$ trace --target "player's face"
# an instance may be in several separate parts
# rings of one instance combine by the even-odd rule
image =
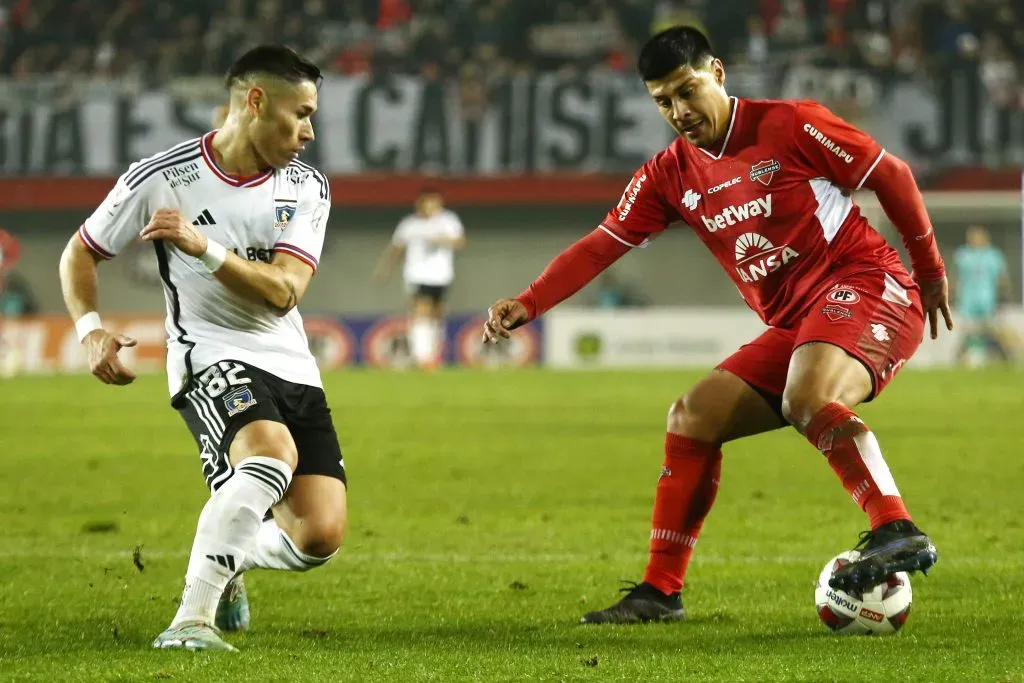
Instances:
[[[416,206],[417,212],[421,215],[429,217],[438,213],[443,207],[443,201],[440,195],[431,193],[422,195],[417,199]]]
[[[275,168],[284,168],[297,157],[307,143],[313,141],[314,135],[311,118],[317,108],[318,94],[314,83],[306,81],[298,84],[280,84],[268,89],[267,96],[259,107],[250,129],[251,139],[257,153],[266,163]]]
[[[969,229],[967,235],[968,244],[975,247],[983,247],[989,245],[989,236],[986,230],[981,227],[976,226]]]
[[[730,103],[724,88],[724,68],[720,60],[715,59],[706,67],[697,69],[687,66],[681,66],[663,78],[645,83],[661,114],[675,131],[692,144],[702,147],[712,147],[727,134],[730,117]]]

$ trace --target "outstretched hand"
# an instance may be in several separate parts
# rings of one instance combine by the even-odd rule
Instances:
[[[132,347],[137,344],[136,340],[123,335],[116,335],[102,329],[96,329],[89,333],[83,341],[85,345],[91,373],[106,384],[123,385],[130,384],[136,377],[135,373],[124,365],[118,357],[118,353],[123,348]]]
[[[524,304],[515,299],[501,299],[488,309],[488,319],[484,325],[482,340],[485,343],[496,343],[502,339],[509,339],[511,331],[529,321],[529,313]]]
[[[928,280],[918,280],[921,293],[923,307],[927,317],[930,329],[930,335],[932,339],[938,338],[938,327],[940,313],[944,320],[947,330],[952,331],[954,327],[949,301],[948,279],[944,276],[940,279]]]

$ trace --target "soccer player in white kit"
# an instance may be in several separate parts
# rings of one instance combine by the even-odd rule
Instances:
[[[339,549],[347,522],[345,467],[317,367],[297,307],[318,267],[331,202],[328,181],[322,173],[297,159],[303,147],[314,139],[311,118],[317,107],[320,70],[284,46],[264,45],[243,54],[226,74],[230,103],[223,127],[131,165],[66,247],[59,266],[64,297],[95,376],[107,384],[130,384],[135,375],[118,360],[118,349],[136,342],[105,330],[97,312],[97,265],[140,237],[154,245],[166,297],[168,346],[167,371],[172,406],[180,412],[199,446],[203,472],[212,494],[200,515],[180,606],[169,627],[152,644],[159,649],[235,650],[221,638],[221,631],[247,629],[250,615],[241,572],[255,568],[303,571],[325,564]]]
[[[415,201],[415,212],[402,219],[395,230],[391,242],[382,255],[376,273],[378,280],[386,282],[397,263],[404,255],[403,276],[407,292],[411,298],[411,321],[408,334],[411,355],[419,367],[430,369],[438,364],[443,341],[444,301],[448,289],[454,278],[454,252],[463,248],[466,242],[462,223],[454,212],[445,208],[442,195],[435,188],[423,188]]]

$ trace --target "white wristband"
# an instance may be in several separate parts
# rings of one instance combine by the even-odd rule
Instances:
[[[97,312],[93,311],[83,315],[75,323],[76,330],[80,343],[91,332],[98,329],[102,329],[102,325],[101,320]]]
[[[227,257],[227,249],[222,245],[208,238],[208,245],[206,251],[198,257],[205,267],[212,273],[216,272],[223,264]]]

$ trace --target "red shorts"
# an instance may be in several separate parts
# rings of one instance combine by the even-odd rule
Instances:
[[[916,288],[908,290],[884,271],[874,270],[856,274],[842,279],[806,309],[804,316],[797,327],[791,329],[771,328],[721,363],[718,367],[739,377],[760,391],[772,397],[781,397],[785,388],[790,359],[796,347],[809,342],[825,342],[840,347],[864,365],[871,374],[873,387],[869,400],[880,393],[918,347],[923,339],[925,318],[919,292]]]

